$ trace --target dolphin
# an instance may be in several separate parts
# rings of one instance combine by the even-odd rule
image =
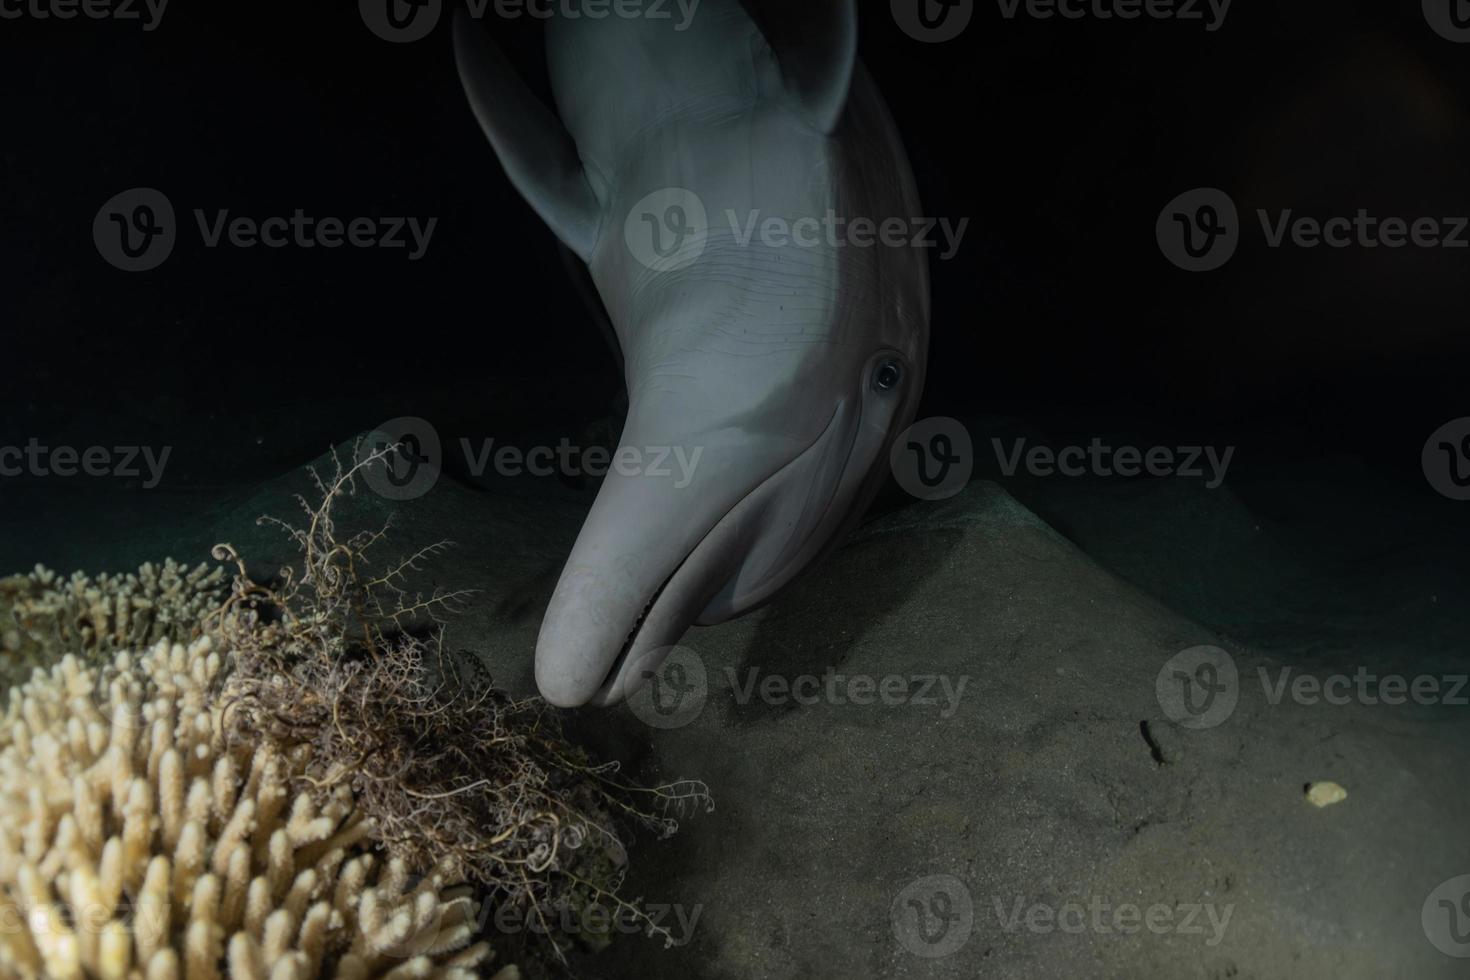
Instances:
[[[546,25],[546,48],[555,112],[537,99],[482,28],[461,9],[453,26],[456,63],[472,109],[514,187],[587,270],[621,349],[629,405],[619,449],[561,573],[538,636],[534,675],[543,698],[560,707],[615,704],[644,684],[691,626],[722,622],[763,604],[821,557],[857,522],[886,478],[892,444],[914,415],[924,381],[930,314],[927,255],[913,240],[893,233],[878,241],[872,229],[907,227],[923,215],[906,153],[878,89],[858,59],[855,0],[771,0],[763,11],[737,0],[702,0],[685,23],[648,15],[661,5],[633,5],[643,15],[555,16]]]

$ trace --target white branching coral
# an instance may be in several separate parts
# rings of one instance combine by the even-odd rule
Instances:
[[[78,571],[68,578],[39,565],[29,574],[0,579],[0,679],[12,683],[28,678],[31,667],[45,657],[54,658],[67,651],[88,661],[105,662],[114,652],[147,649],[160,640],[185,643],[197,636],[202,617],[221,602],[228,585],[223,567],[201,564],[192,568],[169,559],[160,564],[146,563],[135,573],[90,577]]]
[[[438,543],[385,566],[372,553],[388,528],[337,537],[331,508],[356,490],[355,475],[386,456],[353,454],[358,462],[318,475],[319,503],[299,500],[308,520],[301,529],[274,520],[302,550],[301,563],[257,582],[228,544],[214,550],[235,572],[146,565],[136,576],[62,579],[44,570],[0,581],[0,680],[12,682],[0,719],[0,977],[147,980],[468,977],[489,973],[488,911],[497,914],[496,947],[534,971],[565,965],[570,938],[600,949],[607,936],[556,928],[563,917],[607,906],[669,943],[673,938],[634,901],[619,896],[627,863],[622,832],[639,824],[667,837],[684,811],[712,808],[707,786],[692,779],[647,788],[618,778],[616,763],[596,763],[564,738],[556,713],[537,699],[517,700],[497,689],[474,653],[446,650],[440,615],[454,611],[465,592],[415,592],[410,576],[446,546]],[[500,912],[514,913],[525,927],[500,926]],[[491,980],[518,980],[519,969],[508,965]]]
[[[161,642],[144,654],[119,653],[109,667],[90,667],[71,655],[12,691],[0,725],[0,974],[13,977],[173,979],[177,978],[442,977],[476,977],[493,955],[485,943],[474,943],[476,909],[468,889],[448,887],[441,874],[415,878],[398,862],[381,860],[367,845],[371,827],[345,788],[322,799],[293,788],[308,766],[308,745],[284,755],[269,742],[228,738],[235,702],[218,652],[207,637],[187,646]],[[519,971],[507,966],[493,980],[515,980]]]

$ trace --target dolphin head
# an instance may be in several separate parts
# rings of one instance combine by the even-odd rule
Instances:
[[[726,242],[718,258],[709,250],[685,271],[655,277],[638,288],[637,313],[625,322],[611,303],[624,346],[630,407],[616,456],[553,595],[538,640],[536,680],[553,704],[612,703],[632,692],[692,624],[720,622],[759,606],[817,559],[860,515],[885,478],[891,442],[912,417],[923,381],[922,333],[906,329],[893,311],[855,308],[844,295],[835,255],[783,255],[774,250]],[[602,295],[622,296],[618,283],[638,281],[637,274],[617,269]],[[598,279],[627,255],[618,248],[613,257],[593,257]],[[796,285],[811,303],[773,288],[778,281]]]
[[[465,36],[456,31],[466,88],[512,179],[567,245],[585,261],[622,347],[629,413],[610,468],[551,598],[537,644],[536,679],[543,696],[559,706],[615,703],[639,687],[691,625],[721,622],[766,601],[828,550],[857,519],[885,479],[892,442],[913,417],[923,382],[928,322],[927,261],[916,248],[848,243],[841,220],[919,215],[905,156],[876,91],[857,63],[851,2],[811,0],[833,18],[816,36],[838,38],[838,48],[780,61],[735,0],[707,0],[706,34],[662,39],[640,24],[572,25],[548,49],[560,121],[532,102],[496,63],[466,70]],[[680,71],[659,70],[664,42],[679,44]],[[528,152],[527,127],[539,135]]]

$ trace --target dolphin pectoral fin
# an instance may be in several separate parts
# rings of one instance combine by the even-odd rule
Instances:
[[[511,182],[556,236],[585,262],[591,259],[603,211],[589,182],[573,140],[556,116],[535,97],[501,52],[463,9],[456,12],[453,31],[456,61],[462,83],[476,117],[495,150]]]
[[[828,134],[833,133],[846,105],[857,60],[858,25],[855,0],[766,0],[760,3],[745,0],[746,8],[766,39],[776,62],[785,99],[817,129]]]

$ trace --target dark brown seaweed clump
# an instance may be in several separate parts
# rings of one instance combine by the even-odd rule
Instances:
[[[412,593],[409,579],[448,544],[441,543],[379,569],[373,555],[389,528],[340,536],[332,512],[366,466],[381,465],[389,449],[364,456],[348,467],[334,454],[335,470],[327,480],[313,470],[321,501],[298,500],[307,518],[304,528],[263,517],[289,534],[302,558],[270,584],[254,581],[231,546],[216,546],[215,557],[237,568],[230,598],[204,625],[224,641],[235,700],[228,715],[235,738],[274,741],[282,751],[310,747],[304,782],[324,800],[345,784],[372,822],[372,838],[390,854],[424,875],[435,869],[473,884],[494,914],[511,907],[531,936],[544,936],[559,959],[566,947],[556,925],[594,903],[644,923],[650,935],[673,939],[619,892],[626,868],[625,832],[638,826],[663,836],[677,830],[676,816],[712,805],[706,784],[692,779],[646,788],[619,779],[617,762],[596,764],[564,738],[556,711],[538,698],[515,700],[493,686],[488,672],[472,653],[451,653],[443,647],[443,621],[469,597],[463,592]]]

